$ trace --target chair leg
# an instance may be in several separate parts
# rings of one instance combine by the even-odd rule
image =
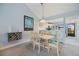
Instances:
[[[33,42],[33,52],[35,49],[35,44]]]
[[[57,56],[59,56],[59,49],[57,47]]]
[[[40,44],[38,47],[38,55],[40,52]]]
[[[50,55],[50,48],[46,49],[48,50],[48,54]]]

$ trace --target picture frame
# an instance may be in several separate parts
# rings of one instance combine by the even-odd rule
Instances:
[[[66,30],[66,36],[69,37],[75,37],[75,23],[69,23],[71,24],[67,24],[67,30],[66,28],[67,32]]]
[[[34,18],[29,16],[24,15],[24,31],[32,31],[34,28]]]

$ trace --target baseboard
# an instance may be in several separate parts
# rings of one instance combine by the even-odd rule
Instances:
[[[30,40],[23,40],[22,42],[22,40],[18,42],[13,44],[4,46],[0,48],[0,51],[3,50],[16,46],[24,43],[28,44],[28,43],[32,41]]]
[[[79,47],[79,44],[76,44],[64,43],[64,45],[69,45],[77,47]]]

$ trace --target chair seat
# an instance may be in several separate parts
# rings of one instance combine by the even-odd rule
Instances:
[[[57,48],[57,45],[55,44],[48,44],[52,47],[53,47]]]
[[[56,47],[55,48],[63,46],[63,43],[62,42],[56,43],[58,42],[52,42],[54,43],[50,43],[48,44],[52,47]],[[58,43],[58,47],[57,45]]]
[[[55,39],[49,39],[49,43],[56,45],[57,44],[57,40]]]

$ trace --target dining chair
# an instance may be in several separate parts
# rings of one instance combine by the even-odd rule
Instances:
[[[33,52],[35,49],[37,45],[38,48],[38,55],[40,52],[40,40],[39,33],[38,33],[34,31],[32,32],[31,33],[31,37],[33,48]]]
[[[58,31],[55,32],[57,33],[53,32],[54,33],[56,34],[52,35],[53,36],[55,36],[53,38],[49,40],[49,46],[50,44],[52,51],[54,47],[55,49],[56,47],[56,52],[58,57],[60,54],[60,52],[63,46],[61,42],[59,41],[60,39]]]
[[[47,32],[41,32],[40,35],[40,39],[41,37],[40,43],[42,43],[41,46],[42,47],[46,49],[47,49],[48,54],[50,55],[50,49],[49,40],[49,36],[47,36],[51,33]]]

